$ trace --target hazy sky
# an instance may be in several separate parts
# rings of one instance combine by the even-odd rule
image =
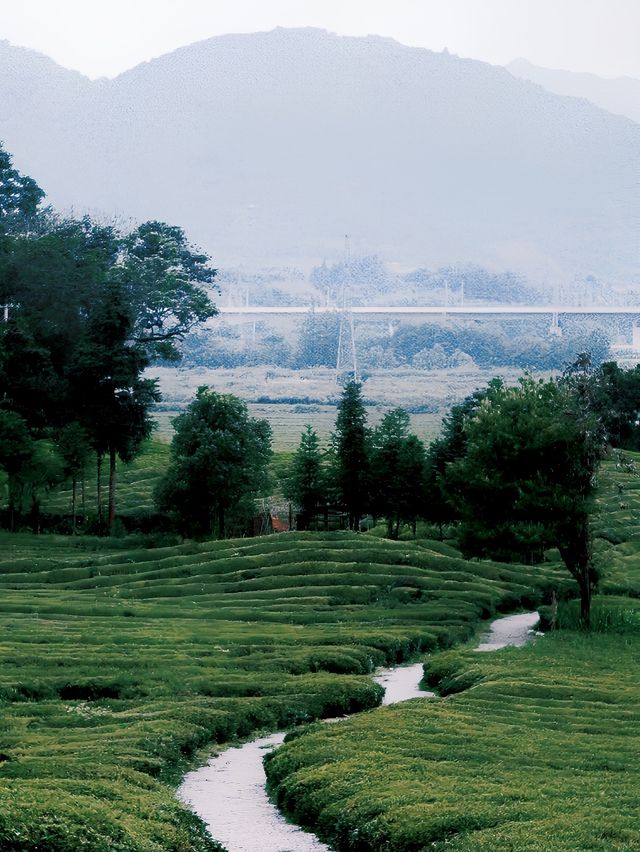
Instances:
[[[267,30],[276,27],[318,26],[346,35],[380,34],[393,37],[402,43],[441,50],[446,46],[453,53],[501,65],[519,56],[543,66],[596,73],[605,76],[631,75],[640,78],[640,0],[0,0],[0,37],[47,54],[66,67],[77,69],[91,77],[115,75],[138,63],[190,43],[223,33]]]

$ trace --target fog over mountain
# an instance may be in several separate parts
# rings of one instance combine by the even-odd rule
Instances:
[[[514,76],[539,84],[549,91],[561,95],[585,98],[595,104],[617,115],[625,116],[640,123],[640,80],[629,77],[623,77],[608,79],[592,74],[549,69],[537,66],[521,58],[510,62],[506,67]]]
[[[0,43],[0,136],[20,169],[35,177],[57,207],[164,220],[179,224],[222,265],[296,264],[303,267],[341,254],[348,233],[355,253],[377,253],[406,267],[466,262],[523,272],[544,285],[592,273],[613,282],[626,282],[638,269],[640,126],[582,100],[557,96],[494,65],[404,46],[382,37],[346,38],[313,29],[215,37],[135,67],[113,80],[90,81],[30,51]]]

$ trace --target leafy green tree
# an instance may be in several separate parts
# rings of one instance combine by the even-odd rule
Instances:
[[[0,142],[0,236],[16,232],[21,233],[28,231],[41,211],[40,206],[45,194],[33,179],[18,172],[13,166],[11,157]]]
[[[426,456],[424,446],[420,440],[409,432],[410,418],[405,410],[398,408],[387,413],[378,427],[374,429],[371,438],[370,474],[371,482],[371,506],[373,513],[387,519],[387,536],[397,540],[402,522],[414,522],[422,510]]]
[[[602,434],[597,421],[574,389],[560,382],[536,380],[525,376],[514,388],[494,383],[479,406],[465,422],[465,448],[462,456],[448,464],[445,474],[446,486],[462,520],[460,542],[464,554],[505,559],[542,560],[545,548],[557,547],[566,566],[579,587],[583,622],[588,625],[592,593],[598,582],[598,573],[593,562],[589,515],[592,508],[594,479],[602,449]]]
[[[451,498],[450,488],[444,479],[448,464],[465,455],[467,444],[467,436],[465,427],[467,420],[473,416],[492,389],[502,387],[502,380],[493,378],[487,388],[475,391],[459,404],[453,407],[444,419],[440,436],[433,441],[427,450],[425,468],[425,482],[421,515],[426,520],[438,525],[442,540],[444,526],[452,523],[459,519],[459,513]]]
[[[616,448],[636,451],[640,449],[640,364],[626,370],[614,362],[605,362],[592,374],[590,385],[591,398],[593,410],[600,419],[609,443]]]
[[[99,496],[103,455],[109,457],[109,527],[115,519],[116,459],[132,459],[150,430],[149,409],[159,397],[155,384],[141,376],[153,357],[179,359],[177,343],[196,325],[217,313],[205,288],[212,286],[215,274],[208,257],[192,248],[181,229],[158,222],[146,222],[127,235],[110,226],[99,226],[89,218],[62,221],[40,207],[44,194],[35,183],[12,168],[10,156],[0,148],[0,304],[9,306],[6,322],[0,323],[0,384],[3,390],[3,404],[23,417],[35,441],[73,421],[80,421],[97,453]]]
[[[348,516],[349,528],[357,530],[361,519],[369,504],[369,473],[367,416],[362,396],[362,385],[352,380],[345,385],[338,409],[333,440],[335,475],[335,482],[340,500]]]
[[[7,478],[8,505],[11,531],[15,528],[15,512],[20,509],[22,492],[19,477],[20,472],[32,457],[34,450],[34,443],[26,422],[18,413],[0,407],[0,466],[6,474]]]
[[[208,256],[190,245],[182,228],[155,221],[148,221],[137,227],[132,233],[121,238],[118,262],[111,271],[123,288],[131,318],[131,338],[135,344],[144,348],[147,355],[175,361],[181,359],[176,344],[195,326],[216,315],[217,311],[204,287],[212,287],[216,272],[210,265]]]
[[[317,434],[311,425],[307,425],[301,436],[300,443],[293,458],[290,469],[284,483],[284,496],[298,506],[301,510],[298,522],[299,528],[306,529],[322,503],[326,502],[326,485],[321,453]]]
[[[224,538],[227,528],[227,518],[234,508],[259,494],[268,484],[267,466],[271,457],[271,430],[267,421],[251,418],[245,403],[232,395],[219,394],[202,385],[187,410],[174,421],[175,434],[171,446],[171,461],[165,475],[157,487],[155,497],[158,507],[175,515],[184,533],[199,535],[217,534],[219,538]]]

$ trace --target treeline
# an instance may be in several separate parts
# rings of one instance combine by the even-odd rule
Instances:
[[[366,304],[372,301],[382,304],[391,297],[395,304],[459,304],[464,301],[521,304],[541,304],[548,300],[542,292],[529,285],[522,277],[510,271],[497,273],[473,264],[450,265],[435,269],[419,268],[403,274],[394,273],[377,254],[351,258],[330,264],[324,262],[312,270],[309,279],[321,295],[322,304],[341,304],[342,293],[345,289],[354,304]],[[597,290],[597,282],[591,280],[591,289]]]
[[[415,526],[418,519],[433,523],[442,539],[445,526],[467,558],[476,556],[506,561],[541,562],[548,548],[556,548],[580,590],[582,619],[588,623],[591,599],[599,578],[599,567],[594,563],[589,517],[592,510],[597,467],[608,445],[624,449],[640,449],[640,366],[626,371],[610,361],[593,371],[589,356],[583,354],[559,379],[537,380],[526,374],[514,388],[497,378],[453,408],[444,422],[441,435],[427,448],[409,429],[409,416],[401,408],[388,413],[377,428],[368,429],[360,384],[350,383],[344,389],[331,445],[323,456],[313,427],[306,427],[285,483],[285,494],[300,507],[299,523],[302,527],[317,526],[330,505],[340,507],[349,528],[359,529],[365,514],[374,523],[385,518],[388,537],[397,538],[404,524]]]
[[[488,323],[475,321],[443,323],[394,323],[391,327],[358,319],[355,323],[356,350],[360,368],[366,370],[393,367],[411,367],[417,370],[430,370],[463,367],[487,369],[509,367],[533,370],[560,370],[582,351],[591,351],[593,363],[601,363],[609,358],[611,330],[595,323],[566,321],[561,335],[550,334],[548,319],[527,319]],[[230,325],[200,331],[186,339],[181,351],[185,365],[211,368],[268,365],[296,369],[319,367],[335,368],[340,330],[340,315],[336,313],[320,313],[310,311],[287,338],[262,320],[241,329]]]
[[[312,424],[306,427],[290,468],[283,477],[284,495],[300,508],[299,523],[303,528],[321,522],[326,506],[339,507],[349,519],[349,526],[357,528],[364,515],[386,520],[389,537],[396,537],[403,524],[414,525],[417,518],[437,524],[440,536],[445,525],[458,521],[456,489],[449,475],[449,464],[465,454],[469,424],[505,385],[500,379],[493,379],[485,389],[476,391],[449,412],[444,421],[441,435],[427,447],[410,430],[410,416],[402,407],[388,412],[377,427],[369,428],[361,384],[347,383],[338,408],[336,425],[329,447],[322,449]],[[617,448],[640,451],[640,366],[625,370],[612,361],[593,369],[589,355],[581,371],[582,391],[594,428],[606,443]],[[566,370],[561,379],[538,383],[527,378],[523,387],[560,388],[568,393],[577,371],[576,367]],[[546,413],[551,426],[558,417],[558,411],[550,405]],[[570,398],[567,410],[576,415],[574,403]],[[537,558],[531,552],[526,558]]]
[[[38,531],[41,497],[58,483],[71,481],[73,494],[72,527],[76,522],[76,486],[89,464],[95,464],[99,531],[112,527],[116,514],[116,460],[130,461],[152,430],[151,407],[160,397],[155,381],[142,377],[152,358],[179,359],[177,344],[193,326],[216,313],[204,287],[212,284],[215,273],[207,257],[190,246],[182,230],[156,221],[145,222],[128,232],[90,220],[61,218],[43,204],[44,193],[33,180],[14,169],[9,154],[0,146],[0,443],[0,467],[7,499],[6,525],[13,529],[19,517],[29,511],[33,529]],[[108,506],[103,508],[102,483],[105,467],[108,480]]]

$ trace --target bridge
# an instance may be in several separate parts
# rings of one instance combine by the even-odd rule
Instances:
[[[560,315],[627,315],[640,317],[640,306],[616,306],[522,305],[481,305],[421,306],[412,305],[400,306],[373,306],[351,306],[346,310],[357,316],[376,316],[455,315],[467,316],[482,315],[545,315],[549,316]],[[252,317],[267,315],[304,315],[311,312],[320,313],[342,313],[343,309],[333,306],[217,306],[221,314]]]
[[[335,306],[300,305],[296,306],[253,306],[246,304],[219,306],[220,315],[247,320],[253,324],[253,336],[255,340],[255,327],[258,319],[268,316],[301,316],[313,313],[340,315],[341,339],[343,328],[347,326],[353,343],[353,322],[356,317],[386,319],[389,324],[389,335],[395,332],[394,319],[424,317],[434,317],[445,318],[453,316],[464,317],[523,317],[546,316],[550,319],[549,335],[562,335],[559,318],[565,316],[596,316],[627,317],[631,319],[630,342],[616,344],[612,348],[623,353],[640,354],[640,306],[591,305],[593,306],[560,304],[542,305],[493,305],[479,304],[427,306],[421,305],[391,306],[369,305],[346,306],[342,308]],[[348,316],[348,324],[343,320]]]

